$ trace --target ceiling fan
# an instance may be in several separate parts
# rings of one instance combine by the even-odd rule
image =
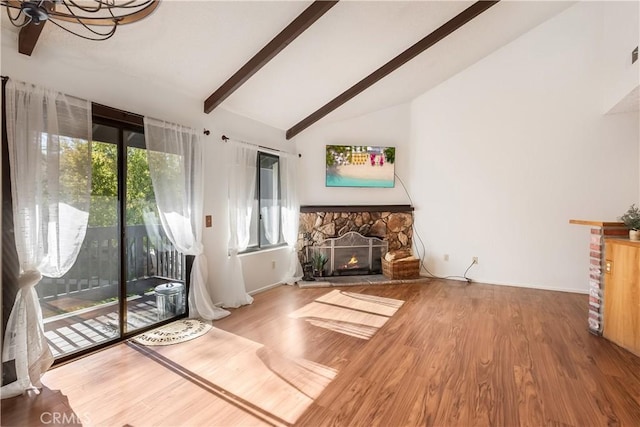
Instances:
[[[15,26],[21,28],[19,39],[19,52],[27,55],[31,54],[44,25],[49,22],[62,29],[81,38],[98,41],[107,40],[114,35],[118,26],[139,21],[151,14],[159,4],[160,0],[0,0],[0,5],[5,7],[9,20]]]

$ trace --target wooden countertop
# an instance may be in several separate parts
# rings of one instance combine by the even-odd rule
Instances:
[[[620,222],[595,221],[583,220],[571,219],[569,222],[570,224],[583,225],[600,227],[623,226],[624,226],[624,223]]]

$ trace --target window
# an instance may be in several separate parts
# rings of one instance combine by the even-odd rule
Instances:
[[[284,241],[281,230],[280,199],[280,178],[279,157],[275,155],[261,152],[258,152],[257,157],[256,191],[254,198],[254,203],[252,211],[252,219],[250,229],[250,240],[248,250],[256,250],[281,245]]]

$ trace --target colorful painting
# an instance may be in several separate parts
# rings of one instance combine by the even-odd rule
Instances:
[[[395,147],[326,145],[326,187],[358,187],[391,188],[395,185],[394,165],[395,161]]]

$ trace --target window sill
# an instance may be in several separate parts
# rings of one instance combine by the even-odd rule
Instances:
[[[275,245],[262,248],[248,248],[244,251],[237,254],[242,257],[247,255],[263,253],[270,252],[283,249],[288,247],[287,243],[283,243],[281,244]]]

